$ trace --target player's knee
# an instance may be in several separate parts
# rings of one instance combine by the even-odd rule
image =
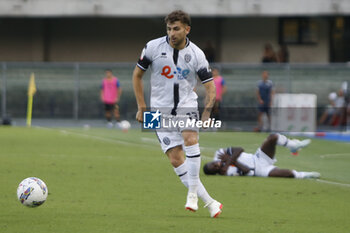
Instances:
[[[270,134],[267,139],[268,141],[273,142],[277,142],[278,138],[278,135],[274,134]]]
[[[194,145],[198,143],[198,140],[197,135],[192,134],[190,135],[186,135],[188,136],[184,137],[184,142],[185,146],[189,146]]]

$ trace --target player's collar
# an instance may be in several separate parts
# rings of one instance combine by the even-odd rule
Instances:
[[[188,47],[190,43],[190,41],[188,37],[186,37],[186,43],[185,47]],[[169,41],[169,37],[167,35],[166,37],[166,42],[170,45]]]
[[[186,37],[186,43],[185,47],[188,47],[190,43],[190,41],[188,37]]]

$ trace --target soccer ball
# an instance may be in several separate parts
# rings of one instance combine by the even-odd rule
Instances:
[[[120,127],[124,132],[128,131],[128,130],[131,126],[129,122],[126,120],[124,120],[120,122]]]
[[[48,193],[48,190],[46,185],[41,179],[34,177],[31,177],[24,179],[19,185],[17,189],[17,196],[19,201],[24,205],[30,207],[36,207],[41,205],[46,201]]]

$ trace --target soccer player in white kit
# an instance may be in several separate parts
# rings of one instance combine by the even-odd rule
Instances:
[[[151,109],[156,110],[160,109],[163,114],[168,114],[175,117],[180,115],[198,119],[198,110],[197,95],[194,90],[198,76],[204,86],[206,91],[205,106],[201,118],[202,121],[206,121],[210,116],[211,110],[215,101],[215,87],[209,65],[202,50],[186,38],[190,31],[191,20],[188,14],[179,10],[171,13],[165,18],[167,36],[162,37],[152,40],[147,43],[135,68],[133,74],[133,85],[138,107],[136,118],[139,122],[143,122],[143,113],[147,107],[144,98],[142,78],[145,71],[149,68],[151,72]],[[200,165],[201,160],[200,155],[200,150],[198,142],[198,129],[179,128],[166,131],[159,130],[156,132],[163,151],[167,154],[176,174],[178,175],[182,182],[188,189],[187,200],[184,208],[195,212],[198,208],[198,196],[202,199],[210,213],[211,217],[217,217],[221,212],[222,204],[212,198],[208,193],[199,179]],[[183,158],[186,154],[186,160]]]
[[[237,147],[229,147],[225,149],[221,148],[215,153],[213,161],[206,164],[203,168],[204,173],[208,175],[213,175],[217,174],[231,176],[248,176],[271,177],[297,178],[301,179],[310,178],[319,178],[320,174],[317,172],[300,172],[293,170],[277,168],[274,164],[276,162],[275,155],[276,145],[287,147],[292,153],[296,153],[302,148],[307,146],[311,141],[307,139],[301,141],[296,139],[289,139],[285,136],[277,133],[268,136],[261,146],[257,150],[255,154],[245,153],[243,148]]]

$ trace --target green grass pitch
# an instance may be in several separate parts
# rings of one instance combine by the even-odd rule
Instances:
[[[184,210],[186,190],[178,179],[166,157],[161,151],[154,133],[147,133],[134,130],[124,133],[117,130],[99,129],[61,129],[0,127],[0,233],[13,232],[17,233],[28,232],[72,233],[123,232],[240,232],[317,233],[329,232],[334,233],[350,232],[350,144],[316,140],[307,148],[301,151],[298,156],[293,156],[284,148],[278,148],[277,152],[278,166],[282,168],[293,168],[297,170],[318,171],[322,174],[322,180],[330,183],[313,180],[302,180],[275,178],[205,176],[201,175],[202,181],[211,195],[224,204],[223,214],[217,219],[212,219],[200,200],[200,209],[195,214]],[[243,146],[247,152],[254,152],[267,134],[241,133],[200,133],[200,142],[202,154],[202,165],[210,159],[217,148],[233,145]],[[34,175],[44,180],[48,186],[49,195],[45,204],[37,208],[28,208],[20,204],[16,197],[16,188],[21,180]]]

